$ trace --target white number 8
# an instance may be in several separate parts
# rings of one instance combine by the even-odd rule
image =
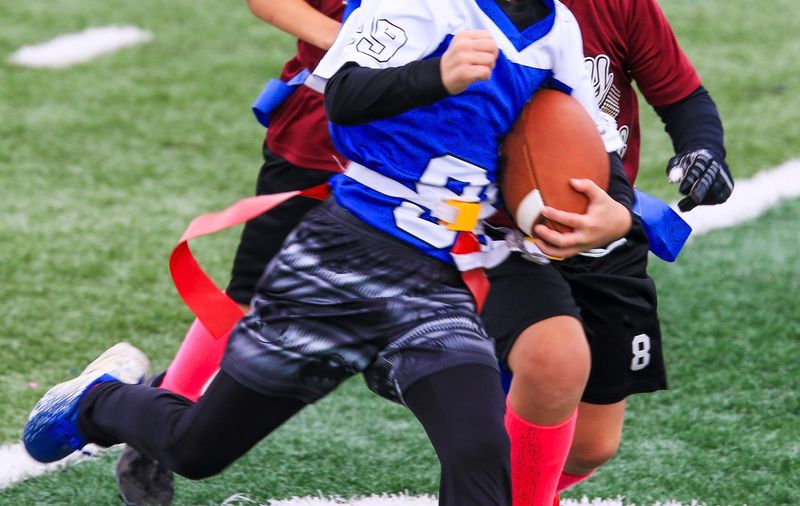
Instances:
[[[651,358],[651,356],[649,352],[651,348],[650,338],[645,334],[641,334],[634,337],[632,343],[632,352],[633,356],[630,367],[631,371],[638,371],[648,366]]]

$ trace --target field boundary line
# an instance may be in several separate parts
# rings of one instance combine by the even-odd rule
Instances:
[[[10,62],[24,67],[59,69],[91,61],[101,56],[115,52],[121,49],[145,43],[151,41],[153,37],[151,33],[132,25],[113,25],[102,27],[91,27],[79,32],[60,35],[50,40],[37,44],[22,46],[9,57]]]

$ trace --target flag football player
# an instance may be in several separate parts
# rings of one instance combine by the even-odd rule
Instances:
[[[124,441],[184,476],[199,479],[216,474],[308,404],[320,399],[349,377],[362,371],[372,391],[409,407],[427,431],[441,463],[440,503],[446,505],[510,505],[509,446],[503,420],[505,399],[499,381],[493,345],[476,314],[481,292],[456,269],[488,263],[492,252],[484,238],[481,219],[494,212],[499,144],[534,91],[545,84],[572,92],[601,123],[584,70],[578,26],[569,11],[553,0],[517,2],[514,7],[482,0],[371,1],[352,15],[339,38],[314,72],[320,84],[326,83],[326,107],[338,150],[352,161],[346,172],[331,179],[333,197],[310,212],[288,238],[260,281],[249,312],[233,329],[218,374],[197,403],[163,389],[131,384],[147,368],[142,356],[129,347],[112,348],[75,379],[53,387],[34,408],[22,436],[28,452],[39,461],[55,461],[91,442],[106,446]],[[596,188],[588,190],[601,226],[587,230],[581,246],[593,247],[625,234],[630,226],[630,211]],[[608,147],[619,148],[617,130],[605,129]]]
[[[591,369],[587,386],[569,399],[581,398],[575,434],[558,489],[563,490],[583,480],[614,455],[620,443],[627,395],[667,388],[654,281],[647,275],[648,243],[641,221],[636,218],[624,245],[599,258],[580,256],[554,263],[560,276],[553,276],[549,286],[561,296],[541,295],[540,287],[530,284],[540,279],[543,267],[514,256],[490,273],[492,287],[483,316],[491,336],[498,340],[498,351],[514,374],[510,394],[510,406],[528,410],[542,437],[558,442],[557,434],[548,436],[549,413],[564,413],[565,392],[552,389],[552,385],[564,385],[572,379],[575,368],[567,369],[552,359],[564,350],[564,339],[550,331],[554,321],[566,318],[582,321],[591,346]],[[668,163],[667,171],[686,197],[678,204],[682,210],[725,202],[734,186],[725,161],[723,133],[718,111],[681,48],[655,0],[598,0],[592,1],[564,0],[581,24],[586,62],[601,110],[616,118],[626,146],[620,150],[629,182],[634,182],[639,166],[640,135],[637,102],[632,80],[660,116],[672,140],[676,154]],[[520,380],[539,387],[526,397],[519,395]],[[564,248],[543,246],[544,251],[563,257]],[[573,364],[585,357],[573,353]]]

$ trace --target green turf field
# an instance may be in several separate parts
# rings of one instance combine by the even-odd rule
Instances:
[[[129,339],[152,357],[155,367],[165,367],[191,319],[171,286],[167,266],[168,253],[193,215],[221,208],[253,191],[263,132],[248,110],[265,79],[278,73],[294,42],[252,17],[243,2],[186,1],[50,0],[43,2],[0,2],[0,326],[0,443],[16,442],[30,408],[50,385],[73,376],[98,353],[118,340]],[[696,498],[710,505],[800,505],[800,423],[800,323],[796,308],[800,290],[800,200],[776,208],[759,220],[696,239],[674,266],[654,260],[653,273],[660,285],[663,325],[672,391],[631,399],[623,447],[614,461],[568,496],[617,497],[641,504],[672,499],[687,503]],[[218,504],[236,491],[258,499],[322,493],[344,495],[403,491],[433,493],[437,485],[436,460],[419,425],[403,409],[374,397],[357,378],[294,420],[219,477],[199,483],[179,480],[176,504]],[[773,0],[766,9],[741,0],[661,0],[678,34],[719,106],[725,122],[730,165],[739,179],[800,155],[800,5],[794,0]],[[5,57],[19,47],[92,26],[130,23],[155,33],[154,42],[64,70],[33,70],[10,66]],[[0,491],[0,505],[116,504],[111,455]],[[641,187],[666,199],[675,199],[675,190],[664,183],[663,167],[670,154],[669,141],[652,113],[645,116]],[[238,230],[195,242],[194,251],[217,280],[225,282]]]

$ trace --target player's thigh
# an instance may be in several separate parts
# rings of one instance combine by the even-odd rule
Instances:
[[[526,341],[541,334],[531,329],[534,325],[550,320],[546,326],[571,320],[577,322],[580,318],[580,311],[572,295],[572,290],[565,279],[552,264],[542,265],[524,259],[515,253],[499,266],[488,271],[491,287],[481,317],[489,334],[496,342],[498,358],[502,361],[506,361],[511,350],[516,347],[519,337],[525,335]]]
[[[337,221],[323,208],[336,204],[329,201],[313,211],[291,234],[265,274],[252,301],[252,311],[242,319],[232,332],[221,366],[235,380],[265,395],[296,398],[308,403],[318,400],[347,378],[359,372],[371,362],[381,346],[381,342],[369,338],[367,330],[383,322],[387,304],[384,296],[369,297],[357,292],[376,288],[379,283],[373,279],[380,274],[370,271],[372,256],[379,257],[383,251],[369,245],[368,238],[351,230]],[[344,271],[352,276],[341,276]]]
[[[488,335],[475,311],[472,295],[461,280],[457,271],[453,267],[449,279],[432,280],[429,276],[420,276],[416,285],[420,288],[391,304],[392,319],[395,323],[394,328],[385,328],[384,333],[388,340],[387,344],[378,354],[374,361],[364,373],[369,387],[378,394],[391,400],[402,402],[406,391],[422,379],[439,372],[462,366],[484,366],[492,371],[497,384],[493,386],[500,390],[499,373],[493,340]],[[416,274],[408,274],[412,279]],[[441,265],[449,270],[452,267]]]

